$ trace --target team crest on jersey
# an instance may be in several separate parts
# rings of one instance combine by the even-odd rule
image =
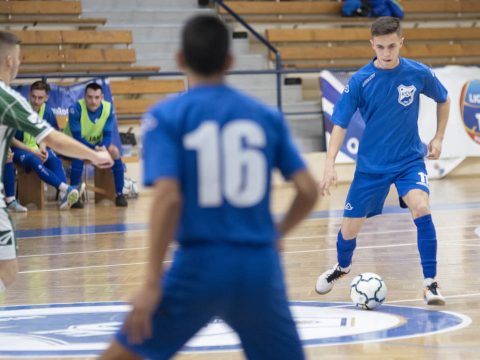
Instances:
[[[413,85],[408,86],[404,85],[399,85],[397,88],[399,96],[398,97],[398,102],[405,107],[411,105],[414,99],[414,95],[416,91],[416,87]]]

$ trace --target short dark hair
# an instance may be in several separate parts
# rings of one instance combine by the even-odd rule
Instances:
[[[21,42],[20,38],[16,35],[10,32],[4,31],[0,31],[0,46],[3,45],[11,45],[9,46],[20,44]]]
[[[401,30],[400,19],[393,17],[380,17],[372,24],[371,29],[371,33],[372,37],[392,34],[395,33],[400,36],[401,34]]]
[[[223,22],[216,17],[208,15],[200,15],[192,18],[187,22],[183,29],[182,36],[182,49],[188,67],[198,74],[207,76],[220,73],[224,69],[230,49],[230,35],[229,31]]]
[[[87,89],[91,89],[95,91],[100,90],[101,90],[102,94],[103,92],[102,86],[95,82],[92,82],[88,84],[87,85],[85,88],[85,93],[89,90]]]
[[[10,32],[4,31],[0,31],[0,55],[5,55],[5,51],[10,48],[21,43],[20,38],[16,35]]]
[[[30,85],[30,91],[37,90],[42,90],[46,92],[48,94],[50,91],[50,87],[48,83],[43,80],[38,80],[40,81],[36,81]]]

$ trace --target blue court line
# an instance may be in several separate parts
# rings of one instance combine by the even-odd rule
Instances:
[[[26,238],[39,237],[68,236],[75,235],[89,235],[115,232],[124,233],[131,231],[140,231],[148,229],[148,224],[144,223],[132,223],[128,224],[116,224],[94,225],[39,229],[19,230],[16,231],[16,237],[20,239]],[[470,202],[468,203],[444,204],[439,204],[431,205],[432,211],[446,211],[472,209],[480,209],[480,202]],[[338,218],[343,216],[343,210],[326,210],[312,213],[309,217],[311,219]],[[383,210],[383,214],[398,214],[409,213],[408,209],[402,209],[397,206],[386,206]]]

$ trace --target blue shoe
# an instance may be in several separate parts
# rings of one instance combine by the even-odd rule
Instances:
[[[14,200],[8,204],[7,205],[7,209],[10,211],[23,213],[28,211],[28,209],[24,206],[23,206],[16,200]]]
[[[71,186],[69,186],[67,192],[65,192],[62,196],[61,194],[60,203],[60,210],[66,210],[70,209],[72,205],[76,203],[79,199],[79,191],[75,188]]]

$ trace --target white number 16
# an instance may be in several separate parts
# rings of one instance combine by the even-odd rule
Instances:
[[[210,121],[205,122],[195,130],[185,135],[183,142],[186,149],[197,151],[198,200],[201,207],[217,207],[221,205],[224,199],[234,206],[239,207],[250,207],[256,205],[264,198],[267,187],[267,162],[264,154],[261,150],[266,144],[266,137],[262,128],[253,121],[245,120],[237,120],[229,123],[220,130],[218,122]]]

